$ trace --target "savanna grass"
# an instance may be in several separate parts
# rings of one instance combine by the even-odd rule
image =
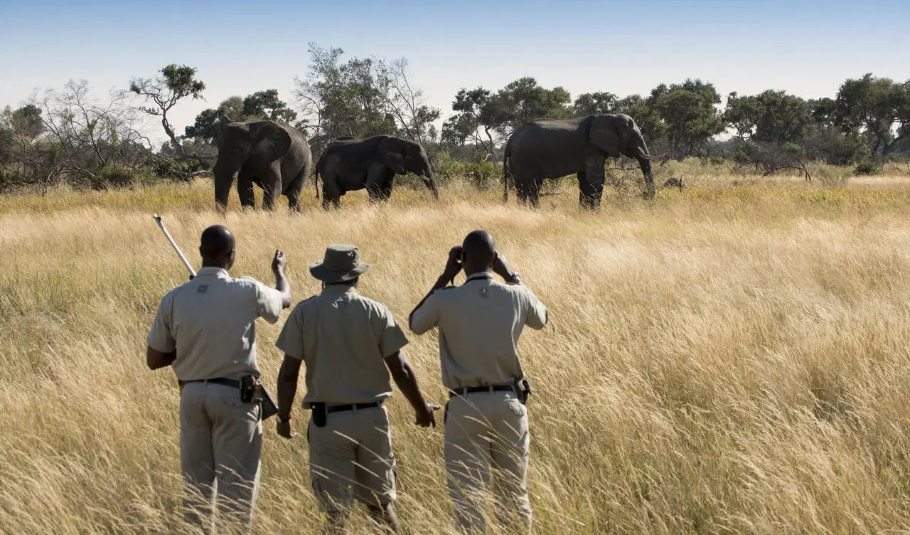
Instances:
[[[149,372],[144,363],[145,336],[161,296],[187,276],[150,217],[157,211],[194,263],[199,232],[217,221],[236,231],[239,257],[233,272],[270,281],[268,262],[276,246],[287,251],[296,302],[319,290],[306,268],[331,243],[355,243],[376,267],[362,279],[362,292],[387,304],[401,322],[440,272],[449,248],[475,227],[492,231],[500,249],[551,310],[551,324],[542,332],[526,332],[519,347],[535,392],[530,402],[532,447],[529,483],[537,533],[874,533],[910,531],[910,306],[910,187],[903,178],[876,177],[833,189],[791,177],[686,176],[687,190],[661,190],[654,204],[641,201],[631,173],[626,194],[608,189],[601,212],[588,214],[577,209],[577,188],[568,180],[548,193],[537,211],[501,204],[495,188],[482,194],[455,183],[443,190],[438,204],[424,191],[397,190],[389,206],[371,207],[362,194],[348,194],[340,211],[324,213],[307,193],[303,213],[240,213],[235,195],[226,218],[214,212],[210,184],[162,186],[134,191],[0,198],[0,312],[5,328],[0,331],[0,530],[7,533],[180,532],[177,391],[172,372]],[[404,398],[398,393],[389,404],[399,468],[399,515],[410,533],[448,533],[449,506],[443,468],[441,430],[417,429]],[[313,533],[322,525],[310,488],[305,440],[283,441],[265,425],[264,470],[255,526],[258,533]],[[405,351],[433,401],[443,401],[435,335],[414,337]],[[281,327],[258,324],[259,358],[267,384],[274,385],[281,358],[273,343]],[[362,511],[352,520],[353,533],[368,529]],[[299,432],[306,416],[298,407],[295,421]]]

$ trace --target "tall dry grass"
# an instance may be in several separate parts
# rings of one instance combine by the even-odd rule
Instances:
[[[880,179],[846,189],[828,189],[790,179],[752,181],[739,187],[710,177],[688,177],[693,189],[661,192],[653,205],[610,190],[600,213],[579,212],[575,187],[567,183],[535,211],[499,204],[495,190],[483,195],[453,185],[436,204],[424,192],[396,191],[390,206],[370,208],[361,195],[349,195],[341,212],[323,213],[309,197],[303,214],[238,213],[236,196],[225,219],[211,210],[212,192],[205,183],[128,192],[0,198],[0,364],[0,530],[6,533],[184,532],[179,511],[178,394],[171,370],[152,373],[144,365],[145,336],[161,295],[187,277],[150,217],[158,211],[193,260],[200,230],[221,221],[237,233],[239,258],[233,272],[270,281],[268,262],[276,246],[287,251],[296,302],[318,291],[306,268],[332,242],[356,243],[376,267],[362,281],[361,292],[388,304],[401,322],[440,272],[448,249],[475,227],[491,230],[504,254],[551,310],[551,324],[543,332],[527,332],[519,347],[535,391],[530,403],[532,446],[529,482],[537,533],[874,533],[910,531],[910,209],[908,184]],[[417,429],[400,393],[389,404],[399,468],[399,515],[409,533],[446,533],[449,508],[443,468],[441,430]],[[313,533],[322,525],[310,488],[305,440],[280,440],[270,421],[265,430],[264,473],[255,522],[258,533]],[[412,337],[406,351],[431,399],[443,401],[435,336]],[[259,323],[259,355],[266,381],[273,386],[282,355],[272,346],[281,326]],[[354,533],[366,529],[362,511],[353,520]]]

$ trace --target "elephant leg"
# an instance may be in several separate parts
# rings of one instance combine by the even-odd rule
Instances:
[[[539,208],[539,197],[540,191],[542,184],[542,178],[536,178],[528,182],[528,190],[527,194],[531,207],[535,208]]]
[[[595,209],[600,206],[605,179],[604,168],[605,159],[602,157],[591,157],[586,160],[586,164],[584,174],[585,179],[583,187],[580,181],[580,188],[582,193],[581,206],[588,209]],[[579,178],[583,175],[579,173]]]
[[[254,182],[252,174],[246,170],[241,170],[238,176],[237,185],[238,195],[240,199],[242,209],[255,208]]]
[[[516,179],[515,184],[516,194],[519,204],[523,206],[527,205],[528,195],[528,189],[525,181]]]
[[[322,179],[323,189],[323,194],[322,205],[323,209],[328,210],[332,206],[336,208],[340,208],[340,197],[342,193],[337,181],[333,175],[323,175]]]
[[[297,212],[301,212],[300,196],[310,170],[308,166],[305,166],[298,175],[294,182],[290,184],[284,194],[287,196],[289,208]]]
[[[577,174],[579,185],[579,206],[584,207],[587,205],[588,201],[593,195],[593,189],[588,181],[586,172],[580,170]]]
[[[367,190],[368,195],[371,202],[377,202],[382,200],[382,188],[389,171],[394,175],[394,171],[379,162],[374,162],[369,167],[365,186]]]
[[[290,191],[287,196],[289,209],[297,212],[301,212],[300,197],[300,192]]]
[[[385,201],[389,201],[393,190],[394,180],[395,173],[390,170],[386,177],[381,187],[379,192],[381,200]]]
[[[278,199],[281,193],[282,178],[280,168],[280,162],[276,162],[266,170],[261,184],[264,192],[263,199],[263,209],[270,211],[274,210]]]

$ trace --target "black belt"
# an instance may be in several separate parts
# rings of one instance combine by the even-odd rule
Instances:
[[[360,410],[379,407],[383,406],[383,401],[376,401],[376,402],[336,405],[326,405],[326,413],[332,413],[356,410]],[[312,410],[312,403],[310,407]]]
[[[458,396],[464,396],[468,394],[482,392],[486,392],[490,393],[495,392],[501,392],[506,391],[515,392],[515,384],[510,383],[504,384],[456,388],[450,390],[450,398]]]
[[[188,383],[194,383],[198,382],[205,383],[212,383],[240,389],[242,383],[238,380],[229,379],[225,378],[214,378],[212,379],[193,380],[187,381],[182,381],[178,380],[178,385],[182,387]]]

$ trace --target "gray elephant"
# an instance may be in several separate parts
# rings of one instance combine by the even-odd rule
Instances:
[[[513,133],[506,145],[503,164],[504,202],[508,200],[509,176],[511,171],[520,203],[530,202],[535,207],[539,205],[539,190],[543,179],[560,177],[571,174],[577,174],[580,190],[579,202],[583,207],[594,208],[600,204],[604,182],[604,167],[607,157],[618,157],[622,155],[637,159],[644,175],[645,189],[645,198],[654,198],[655,191],[648,149],[639,128],[630,116],[621,114],[607,114],[590,116],[567,120],[542,119],[525,124]]]
[[[347,192],[366,188],[371,201],[387,201],[391,196],[395,174],[403,175],[410,172],[420,177],[433,194],[438,200],[438,191],[431,172],[427,155],[422,146],[416,142],[391,136],[375,136],[367,138],[338,138],[327,146],[316,165],[316,184],[318,197],[318,183],[321,175],[323,183],[323,207],[329,209],[330,203],[336,207],[340,207],[340,197]]]
[[[255,207],[253,187],[255,183],[264,190],[263,209],[272,210],[280,194],[287,196],[290,208],[300,211],[300,193],[312,167],[312,156],[306,136],[286,123],[267,121],[236,122],[222,115],[221,128],[218,139],[218,157],[213,169],[216,204],[220,210],[226,210],[229,193],[235,177],[242,207]]]

